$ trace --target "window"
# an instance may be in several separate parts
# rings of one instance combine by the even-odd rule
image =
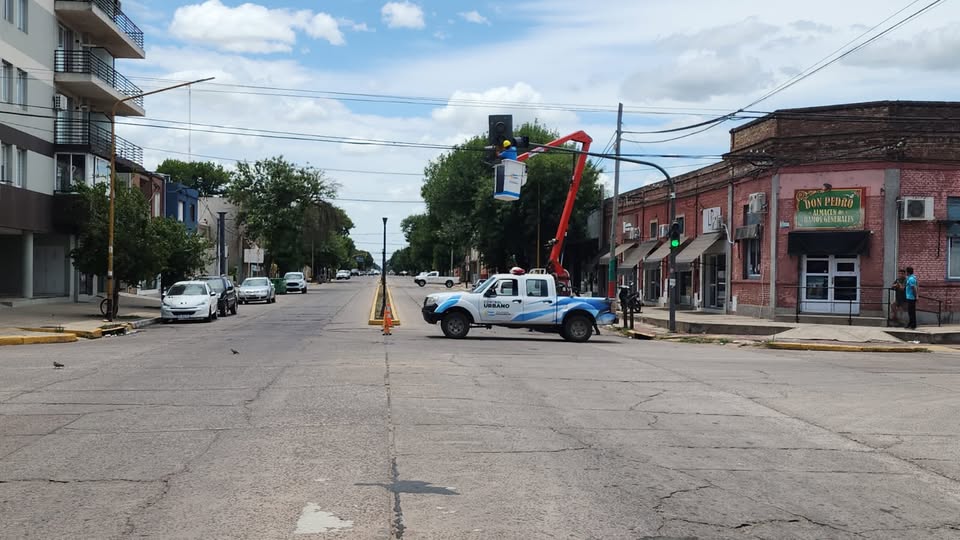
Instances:
[[[22,32],[27,32],[28,12],[28,0],[19,0],[17,19],[17,26]]]
[[[960,279],[960,236],[953,236],[948,238],[947,247],[948,257],[947,279]]]
[[[685,218],[682,214],[681,216],[676,216],[675,220],[677,224],[678,222],[679,228],[679,233],[682,235],[686,234],[685,233]]]
[[[501,281],[497,284],[498,288],[498,296],[518,296],[517,289],[517,280],[513,279],[509,279],[507,280]]]
[[[17,147],[17,161],[15,185],[22,187],[26,187],[27,171],[27,150],[23,148]]]
[[[12,166],[11,145],[0,143],[0,182],[9,183],[12,181],[12,177],[11,170]]]
[[[13,15],[14,7],[14,0],[3,0],[3,18],[9,22],[13,23],[14,19],[14,13]]]
[[[24,70],[17,69],[16,90],[16,103],[26,110],[27,107],[27,74]]]
[[[196,210],[196,206],[194,204],[190,204],[190,220],[194,222],[197,220]]]
[[[70,191],[72,186],[86,183],[86,155],[82,154],[56,154],[56,180],[55,191]]]
[[[3,61],[2,66],[2,84],[0,88],[0,99],[5,102],[11,103],[13,99],[13,66],[9,62]]]
[[[183,201],[178,201],[177,213],[177,217],[178,221],[182,222],[184,221],[185,207],[185,202]]]
[[[649,236],[650,239],[655,239],[659,238],[658,221],[654,220],[651,220],[649,226],[650,235]]]
[[[744,278],[759,278],[761,274],[761,238],[754,238],[741,241],[743,250],[744,272]]]
[[[529,297],[548,297],[548,292],[547,281],[542,279],[528,279],[526,283],[527,295]]]

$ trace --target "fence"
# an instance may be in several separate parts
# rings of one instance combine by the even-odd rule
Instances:
[[[895,291],[887,287],[841,287],[829,286],[779,285],[788,288],[792,288],[796,290],[795,321],[799,323],[801,314],[846,315],[848,320],[848,324],[852,326],[854,316],[859,316],[862,307],[873,307],[889,320],[891,313],[891,306],[896,303]],[[938,327],[942,324],[943,300],[919,294],[917,301],[917,312],[931,313],[936,315]],[[829,311],[802,311],[803,304],[812,304],[830,307]],[[802,298],[805,289],[807,298]]]

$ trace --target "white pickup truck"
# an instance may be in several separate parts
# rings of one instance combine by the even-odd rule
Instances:
[[[558,296],[554,276],[547,274],[496,274],[468,293],[437,293],[428,295],[423,302],[422,313],[424,320],[431,324],[441,323],[441,329],[446,337],[458,339],[466,337],[470,329],[477,327],[489,328],[496,326],[515,328],[530,328],[538,331],[559,333],[566,340],[576,342],[586,342],[595,330],[599,333],[599,324],[615,324],[616,316],[611,310],[610,302],[604,298]]]
[[[448,288],[452,288],[459,278],[448,276],[442,276],[436,271],[431,272],[422,272],[414,277],[414,281],[418,286],[423,287],[428,284],[443,284]]]

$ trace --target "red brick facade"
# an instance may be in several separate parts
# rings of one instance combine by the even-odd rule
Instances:
[[[790,254],[788,248],[792,232],[804,230],[832,238],[834,231],[852,231],[862,240],[856,284],[859,289],[859,309],[863,315],[884,316],[890,296],[887,283],[899,267],[913,266],[921,283],[920,308],[935,313],[938,299],[944,312],[960,312],[960,279],[948,279],[948,249],[951,224],[947,222],[947,198],[960,196],[960,103],[882,102],[780,111],[731,131],[731,151],[722,162],[674,178],[676,189],[676,216],[683,216],[688,241],[703,235],[703,210],[719,207],[728,235],[748,225],[745,207],[754,193],[766,194],[767,210],[750,218],[760,222],[760,264],[756,272],[745,271],[745,240],[725,245],[728,255],[725,311],[773,317],[797,312],[806,257],[817,259],[827,254]],[[849,190],[858,194],[862,220],[839,229],[807,224],[806,230],[796,225],[796,192]],[[668,224],[668,186],[661,182],[620,195],[619,223],[628,222],[637,230],[630,238],[618,230],[619,243],[651,240],[651,220],[659,226]],[[933,197],[935,218],[931,221],[905,221],[900,218],[902,197]],[[702,259],[692,266],[693,290],[702,300],[705,283]],[[776,241],[775,269],[771,256],[772,242]],[[635,277],[642,282],[642,262]],[[608,200],[605,227],[610,225]],[[847,254],[833,254],[845,263]],[[952,272],[960,277],[960,267]]]

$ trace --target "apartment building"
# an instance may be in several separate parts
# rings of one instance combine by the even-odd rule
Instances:
[[[143,92],[116,69],[116,59],[144,59],[143,33],[123,12],[120,0],[0,0],[0,178],[0,268],[0,298],[71,297],[78,300],[103,290],[103,278],[81,275],[73,268],[69,254],[75,243],[76,224],[70,222],[71,212],[62,211],[72,203],[71,185],[109,181],[111,146],[110,111],[116,102]],[[120,137],[116,138],[117,172],[142,171],[142,149]],[[144,116],[142,97],[120,103],[117,116]]]

